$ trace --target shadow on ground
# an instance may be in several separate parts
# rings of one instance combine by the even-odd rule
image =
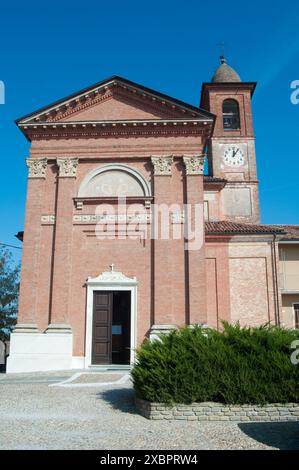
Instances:
[[[246,435],[257,441],[281,450],[299,450],[299,422],[286,422],[252,423],[240,423],[238,426]]]
[[[119,388],[115,389],[110,389],[97,393],[97,397],[105,401],[111,405],[113,409],[119,410],[124,413],[138,414],[135,404],[135,399],[134,390],[127,388]]]

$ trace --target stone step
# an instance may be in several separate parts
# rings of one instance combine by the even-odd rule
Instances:
[[[132,368],[132,366],[130,365],[122,365],[113,364],[109,365],[95,365],[89,366],[87,370],[93,372],[108,372],[106,371],[121,372],[127,371],[129,372]]]

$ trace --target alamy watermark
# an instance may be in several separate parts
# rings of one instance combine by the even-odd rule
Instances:
[[[185,249],[191,251],[198,250],[203,246],[204,230],[204,207],[202,203],[194,204],[150,204],[148,208],[141,204],[127,204],[126,197],[119,197],[116,204],[102,204],[97,206],[92,220],[96,222],[95,233],[96,237],[100,240],[109,239],[139,239],[143,240],[147,239],[158,240],[184,240],[184,245]]]
[[[298,105],[299,103],[299,80],[295,80],[291,82],[290,87],[293,90],[290,97],[291,103],[294,105]]]
[[[199,250],[203,247],[204,235],[204,203],[174,203],[170,204],[162,203],[158,204],[153,202],[150,196],[138,200],[140,196],[133,197],[136,201],[132,202],[132,189],[129,184],[121,179],[116,179],[112,182],[97,182],[96,187],[97,194],[111,200],[111,202],[98,205],[92,215],[76,215],[75,222],[95,222],[95,235],[98,240],[111,239],[131,239],[144,241],[148,239],[153,240],[183,240],[184,249],[190,251]]]
[[[292,364],[297,365],[299,364],[299,340],[294,340],[291,344],[291,349],[294,349],[294,351],[291,355],[291,360]]]
[[[3,104],[1,105],[5,104],[5,86],[4,82],[0,80],[0,105]]]

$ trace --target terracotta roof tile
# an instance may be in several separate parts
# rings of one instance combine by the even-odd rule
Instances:
[[[284,234],[283,240],[299,240],[299,225],[275,225],[275,227],[277,227],[287,232],[285,236]]]
[[[266,234],[273,233],[280,234],[284,234],[284,228],[281,226],[261,225],[257,225],[242,223],[238,223],[227,221],[221,221],[217,222],[205,222],[205,230],[206,234]]]
[[[237,72],[225,62],[223,62],[219,67],[212,78],[211,82],[216,83],[222,83],[233,82],[231,83],[241,82],[241,79]]]
[[[226,221],[220,221],[216,222],[205,222],[205,230],[206,234],[253,234],[274,233],[283,235],[283,240],[299,240],[299,225],[256,225],[241,223],[237,223]],[[16,236],[20,241],[23,241],[23,232],[19,232]]]
[[[205,175],[204,176],[204,182],[219,183],[217,182],[222,183],[226,183],[227,181],[226,179],[222,178],[216,177]]]

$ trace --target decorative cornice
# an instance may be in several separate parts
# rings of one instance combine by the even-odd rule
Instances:
[[[53,112],[46,115],[46,122],[56,122],[64,119],[79,112],[106,101],[112,98],[112,94],[111,91],[106,91],[103,93],[96,93],[92,98],[89,94],[85,97],[80,98],[82,99],[77,99],[70,103],[66,106],[60,107],[56,110],[53,110]]]
[[[46,176],[47,162],[47,158],[28,158],[27,160],[26,158],[26,163],[29,170],[28,178],[45,178]]]
[[[205,155],[195,155],[189,156],[185,155],[184,154],[183,159],[186,169],[186,175],[203,175],[204,167]]]
[[[112,77],[77,93],[65,99],[54,103],[50,106],[42,109],[32,114],[21,118],[17,123],[27,123],[31,121],[50,121],[54,122],[86,109],[110,98],[114,96],[122,100],[128,100],[142,105],[144,103],[148,107],[156,108],[162,115],[178,116],[182,115],[207,118],[209,120],[212,115],[191,105],[179,101],[173,98],[155,91],[148,89],[137,84],[118,77]]]
[[[53,110],[50,114],[46,115],[46,122],[56,122],[77,114],[78,113],[94,106],[98,104],[114,98],[118,99],[131,105],[146,106],[148,110],[150,110],[166,117],[171,117],[176,118],[184,116],[184,114],[188,116],[195,116],[195,113],[186,112],[175,106],[172,108],[164,105],[164,109],[162,109],[161,103],[156,100],[152,101],[147,95],[130,92],[128,89],[124,90],[123,87],[111,85],[108,89],[89,94],[73,101],[66,106],[63,106]]]
[[[173,161],[173,157],[172,155],[170,156],[151,156],[151,160],[154,168],[154,175],[157,176],[171,176],[171,166]]]
[[[73,158],[57,158],[57,164],[59,168],[59,177],[76,177],[77,168],[78,164],[78,159],[77,157]]]
[[[156,120],[100,121],[78,121],[33,123],[19,124],[19,126],[27,137],[31,140],[48,139],[83,138],[122,137],[151,136],[155,137],[164,136],[204,136],[209,137],[211,129],[210,125],[205,125],[201,120],[195,119],[184,119],[180,120],[174,119],[160,119]]]

